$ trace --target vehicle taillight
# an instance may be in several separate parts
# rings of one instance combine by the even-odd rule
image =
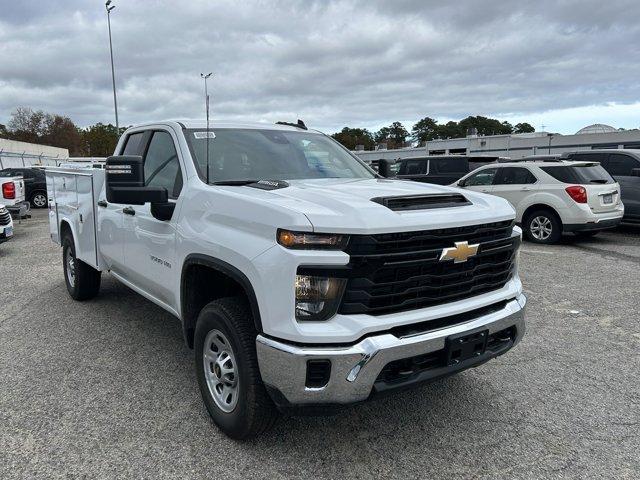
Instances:
[[[15,191],[15,184],[12,182],[9,182],[2,184],[2,193],[4,198],[9,199],[15,199],[16,192]]]
[[[578,203],[587,203],[587,193],[586,189],[582,186],[568,186],[565,190],[574,201]]]

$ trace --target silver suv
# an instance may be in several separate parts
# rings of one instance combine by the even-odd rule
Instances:
[[[462,178],[455,184],[459,187],[499,196],[509,201],[516,211],[516,221],[522,224],[524,233],[527,239],[536,243],[556,243],[564,232],[570,232],[584,236],[593,235],[599,231],[617,226],[621,221],[624,214],[624,207],[620,199],[620,186],[598,163],[544,158],[537,159],[533,158],[505,163],[491,164],[481,167]]]

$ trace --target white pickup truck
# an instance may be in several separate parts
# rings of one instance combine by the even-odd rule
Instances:
[[[216,124],[209,129],[198,123],[162,122],[132,127],[125,132],[104,169],[47,169],[51,237],[63,247],[64,275],[70,296],[79,301],[97,296],[104,271],[180,319],[186,344],[195,350],[195,368],[204,403],[215,423],[232,438],[253,437],[271,426],[280,412],[324,411],[365,400],[382,393],[448,375],[479,365],[510,350],[525,334],[525,299],[517,270],[521,231],[514,223],[514,209],[502,198],[440,186],[382,178],[331,138],[299,124]]]

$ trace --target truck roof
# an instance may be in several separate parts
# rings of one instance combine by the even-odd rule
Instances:
[[[228,128],[241,129],[251,129],[293,131],[306,131],[294,126],[264,122],[235,122],[210,120],[209,127],[212,129]],[[154,122],[146,122],[139,124],[135,124],[130,128],[136,128],[161,124],[176,124],[182,128],[193,129],[206,129],[206,120],[182,119],[173,119]],[[308,131],[319,133],[318,131],[310,129]]]

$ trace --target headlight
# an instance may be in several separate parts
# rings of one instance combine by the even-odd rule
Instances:
[[[296,275],[295,286],[295,314],[297,320],[306,321],[321,321],[326,320],[336,313],[346,283],[346,279],[304,275]]]
[[[328,234],[304,232],[295,232],[278,228],[277,235],[277,240],[279,244],[287,248],[294,249],[317,249],[340,250],[347,246],[348,236],[336,234]]]

